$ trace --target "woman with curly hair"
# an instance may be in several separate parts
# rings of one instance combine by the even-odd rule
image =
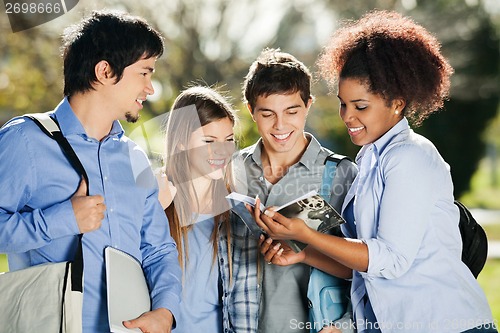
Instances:
[[[333,36],[319,59],[321,74],[337,89],[341,115],[353,143],[362,147],[356,158],[360,171],[345,199],[342,212],[347,222],[342,226],[346,239],[316,232],[297,219],[289,219],[269,210],[260,215],[255,211],[257,222],[274,239],[295,239],[308,244],[327,255],[331,259],[353,269],[353,280],[351,292],[355,322],[359,332],[496,332],[488,303],[477,281],[461,259],[462,242],[458,226],[459,213],[454,201],[450,168],[430,141],[409,128],[409,119],[418,125],[432,113],[441,108],[448,95],[453,69],[440,52],[440,44],[427,30],[410,19],[394,12],[372,11],[358,20],[345,23]],[[264,250],[267,261],[287,262],[293,254],[269,248]]]

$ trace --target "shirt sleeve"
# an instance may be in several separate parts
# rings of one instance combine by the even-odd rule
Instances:
[[[260,300],[260,280],[262,271],[258,269],[259,259],[258,244],[256,238],[252,236],[249,230],[237,215],[231,214],[232,259],[232,283],[230,289],[228,303],[228,312],[230,325],[234,330],[234,332],[246,332],[248,333],[257,332]]]
[[[0,130],[0,189],[0,253],[21,253],[47,245],[52,240],[64,236],[78,234],[78,229],[70,200],[47,207],[30,207],[30,201],[34,192],[37,188],[37,166],[34,152],[35,148],[27,136],[22,130],[21,124],[17,121],[7,125]],[[61,224],[60,221],[67,221]]]
[[[438,167],[432,157],[427,155],[425,151],[417,146],[406,146],[393,147],[380,162],[382,177],[385,183],[379,205],[378,228],[376,238],[362,240],[368,245],[369,261],[367,273],[361,273],[365,278],[380,277],[389,279],[401,276],[410,268],[415,259],[431,219],[432,210],[435,204],[434,187],[439,185],[439,178],[435,177]]]
[[[169,225],[165,214],[158,200],[158,188],[155,186],[146,200],[141,235],[141,249],[143,260],[143,267],[150,290],[152,302],[152,309],[165,308],[171,311],[175,318],[178,317],[181,291],[181,271],[178,259],[178,251],[174,240],[170,235]],[[155,177],[150,169],[150,177]]]

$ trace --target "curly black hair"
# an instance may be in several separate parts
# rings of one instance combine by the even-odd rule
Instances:
[[[453,73],[453,69],[440,52],[440,43],[429,31],[409,18],[395,12],[375,10],[366,14],[357,21],[345,21],[341,27],[334,34],[320,56],[318,63],[321,74],[332,86],[337,85],[340,78],[352,78],[359,79],[371,93],[378,94],[389,103],[396,98],[403,98],[406,102],[406,106],[402,113],[417,126],[432,113],[443,107],[444,100],[448,98],[450,86],[450,77]]]

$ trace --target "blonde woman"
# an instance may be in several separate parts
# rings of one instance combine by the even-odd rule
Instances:
[[[166,128],[166,153],[159,199],[165,209],[169,222],[171,234],[178,246],[180,263],[183,270],[183,291],[180,311],[174,332],[223,332],[222,304],[219,262],[226,260],[219,250],[219,239],[230,239],[229,234],[229,212],[225,197],[228,193],[225,178],[225,169],[234,151],[234,138],[235,112],[222,95],[212,88],[197,86],[186,89],[177,97],[170,112]]]

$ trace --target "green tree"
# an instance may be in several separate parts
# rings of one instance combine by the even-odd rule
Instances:
[[[415,130],[432,140],[451,167],[455,190],[455,196],[458,197],[469,189],[470,178],[476,169],[480,160],[484,155],[486,144],[483,133],[488,125],[497,114],[500,93],[498,82],[500,82],[499,64],[500,54],[498,33],[490,16],[479,2],[475,5],[468,5],[469,1],[455,0],[421,0],[414,8],[402,8],[400,1],[371,1],[362,4],[374,8],[395,9],[410,16],[436,34],[443,47],[443,52],[450,61],[455,70],[452,83],[450,100],[445,104],[445,110],[433,115],[420,127]],[[339,151],[346,152],[352,156],[357,150],[349,143],[343,126],[336,115],[338,107],[334,108],[335,117],[326,110],[332,110],[333,95],[331,98],[320,97],[315,105],[322,110],[311,117],[312,125],[332,141]],[[332,7],[345,18],[356,18],[370,8],[349,8],[343,3],[332,3]]]
[[[0,58],[0,125],[13,116],[23,113],[48,111],[54,107],[62,97],[62,83],[61,64],[59,54],[59,40],[49,31],[40,28],[36,28],[16,33],[11,33],[8,18],[4,15],[0,15],[0,44],[2,48]]]
[[[452,87],[450,99],[445,105],[445,111],[441,112],[430,117],[418,131],[422,133],[434,142],[446,161],[450,164],[455,188],[455,197],[459,196],[469,189],[470,179],[477,168],[479,161],[485,155],[486,143],[483,134],[489,123],[496,117],[499,103],[500,62],[500,44],[499,37],[492,22],[481,6],[468,6],[463,2],[459,3],[447,1],[423,1],[425,5],[423,9],[430,13],[445,12],[449,14],[445,23],[437,14],[432,15],[431,24],[438,28],[438,35],[443,44],[444,51],[456,71],[452,79]]]
[[[144,103],[143,119],[147,120],[167,111],[178,92],[192,82],[225,85],[235,104],[241,111],[243,139],[242,147],[256,140],[257,135],[241,102],[241,84],[250,64],[264,47],[278,47],[295,55],[316,72],[315,62],[321,49],[342,18],[356,18],[372,8],[395,10],[411,16],[437,35],[456,72],[452,80],[451,100],[446,104],[446,111],[434,115],[416,130],[430,138],[451,165],[457,196],[468,188],[469,179],[484,151],[483,130],[496,113],[499,95],[499,30],[494,29],[491,15],[484,10],[483,1],[479,0],[475,6],[471,0],[382,0],[353,1],[275,0],[242,0],[238,1],[220,0],[205,1],[197,0],[150,0],[146,3],[129,0],[106,0],[99,3],[81,3],[69,13],[51,22],[23,32],[12,34],[6,16],[0,16],[0,43],[2,50],[0,57],[0,125],[14,115],[30,112],[44,111],[54,107],[62,96],[62,63],[59,56],[60,34],[65,26],[80,19],[83,14],[102,7],[121,9],[143,16],[165,34],[166,54],[157,62],[155,79],[162,94],[158,100]],[[314,132],[324,144],[339,152],[354,157],[359,148],[352,144],[338,115],[338,102],[334,94],[328,96],[328,89],[315,72],[317,80],[312,90],[317,98],[309,117],[308,129]],[[135,125],[124,124],[127,131],[133,130]]]

